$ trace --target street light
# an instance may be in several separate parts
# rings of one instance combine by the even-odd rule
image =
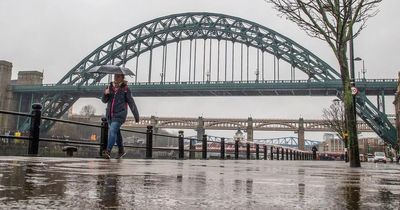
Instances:
[[[366,72],[364,59],[360,58],[361,57],[357,57],[353,60],[356,61],[362,61],[363,66],[362,69],[363,76],[363,80],[365,80],[365,74]]]

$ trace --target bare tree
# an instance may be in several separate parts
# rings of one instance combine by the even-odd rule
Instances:
[[[359,35],[366,25],[366,21],[371,17],[375,16],[378,12],[377,7],[382,0],[264,0],[273,4],[275,9],[280,12],[281,15],[286,17],[295,23],[310,36],[326,41],[334,53],[336,57],[340,67],[341,78],[343,87],[343,96],[345,113],[347,118],[347,126],[349,137],[350,167],[360,167],[357,133],[356,120],[356,115],[354,105],[354,100],[351,93],[351,82],[349,72],[349,67],[347,53],[347,46],[350,41],[350,50],[352,50],[352,39]],[[351,51],[350,56],[350,60],[354,59]],[[355,62],[350,62],[353,66]]]
[[[94,107],[95,106],[90,105],[86,105],[83,107],[82,108],[80,112],[81,115],[88,117],[94,116],[96,111]]]
[[[324,108],[323,111],[323,118],[325,125],[332,129],[340,139],[344,141],[345,139],[344,133],[345,133],[346,128],[344,110],[343,104],[338,101],[331,104],[329,108]]]

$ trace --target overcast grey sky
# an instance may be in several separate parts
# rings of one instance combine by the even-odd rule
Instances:
[[[294,24],[283,18],[278,17],[276,12],[262,0],[204,0],[200,1],[190,0],[87,0],[71,0],[67,1],[53,0],[0,0],[0,60],[6,60],[13,63],[13,78],[16,78],[17,72],[23,70],[44,70],[44,83],[55,83],[82,59],[99,46],[123,31],[146,21],[170,14],[194,11],[214,12],[226,14],[243,18],[258,23],[276,31],[290,38],[306,48],[336,68],[337,66],[335,58],[329,47],[323,41],[309,37]],[[297,118],[301,116],[305,118],[320,118],[322,108],[327,107],[331,103],[332,97],[243,97],[195,98],[135,98],[142,116],[158,115],[163,116],[195,117],[203,115],[205,117],[246,118],[250,115],[254,118]],[[400,0],[384,0],[380,6],[380,13],[369,20],[367,27],[355,41],[355,56],[364,58],[367,71],[367,78],[396,78],[397,73],[400,69],[399,55],[400,49],[400,29],[399,16]],[[78,113],[82,106],[88,103],[94,104],[98,113],[102,113],[105,107],[98,100],[90,99],[82,99],[74,107],[74,111]],[[255,136],[261,138],[265,136],[296,136],[292,133],[256,133]],[[393,113],[392,97],[387,97],[386,109]],[[321,134],[306,133],[306,137],[315,139],[319,138]],[[231,135],[232,132],[213,132],[209,134],[222,135]],[[356,71],[360,70],[362,65],[356,62]]]

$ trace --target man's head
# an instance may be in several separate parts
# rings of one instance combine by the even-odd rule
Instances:
[[[120,83],[123,82],[124,79],[124,75],[122,74],[114,74],[114,80],[116,83]]]

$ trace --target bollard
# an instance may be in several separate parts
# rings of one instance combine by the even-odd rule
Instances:
[[[103,151],[107,149],[108,139],[108,127],[107,118],[104,117],[100,120],[102,121],[101,126],[102,126],[101,129],[100,146],[99,151],[99,156],[102,157],[103,155]]]
[[[207,135],[204,134],[203,136],[202,143],[202,159],[207,159]]]
[[[256,159],[259,160],[259,144],[256,144]]]
[[[273,160],[273,146],[271,146],[270,149],[270,159]]]
[[[264,153],[264,160],[267,160],[267,146],[265,145],[263,145]]]
[[[286,160],[290,160],[289,159],[288,149],[286,147]]]
[[[150,126],[147,126],[146,143],[146,158],[151,159],[152,157],[152,147],[153,131],[153,126],[149,125]]]
[[[236,160],[239,159],[239,140],[236,140],[235,143],[235,158]]]
[[[194,149],[195,151],[194,143],[193,145],[194,140],[192,139],[190,139],[189,146],[189,159],[195,159],[195,152]]]
[[[184,159],[184,132],[182,131],[177,132],[179,133],[178,143],[179,149],[179,159]]]
[[[39,140],[40,129],[41,119],[41,113],[42,105],[38,103],[34,103],[36,104],[32,104],[32,110],[31,114],[32,114],[31,120],[30,131],[30,138],[28,150],[28,154],[31,155],[36,155],[38,154]]]
[[[248,161],[250,158],[250,143],[246,143],[246,157]]]
[[[221,138],[221,142],[220,145],[221,143],[220,148],[220,157],[221,159],[225,159],[225,138]]]

